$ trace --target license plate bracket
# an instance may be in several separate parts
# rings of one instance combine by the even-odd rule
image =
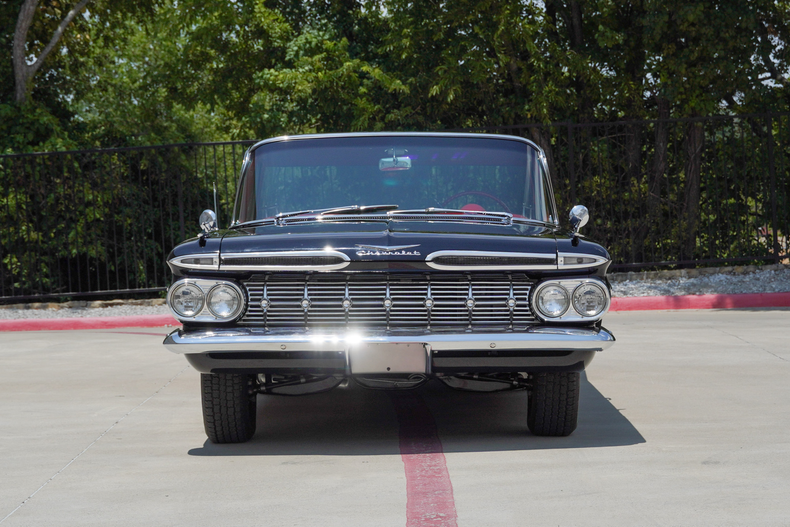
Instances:
[[[422,343],[364,343],[353,346],[349,349],[349,361],[352,374],[418,373],[426,373],[428,362],[426,345]]]

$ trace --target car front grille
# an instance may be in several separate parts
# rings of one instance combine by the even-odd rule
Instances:
[[[533,282],[523,273],[470,273],[418,275],[376,273],[345,274],[341,273],[275,273],[244,282],[249,306],[239,325],[303,329],[337,328],[420,329],[490,329],[495,328],[521,330],[536,322],[529,306],[529,295]]]

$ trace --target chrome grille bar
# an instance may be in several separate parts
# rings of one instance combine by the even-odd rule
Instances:
[[[457,273],[422,275],[371,273],[348,274],[342,273],[311,274],[305,273],[271,274],[258,276],[243,284],[247,294],[248,308],[239,325],[272,328],[312,329],[317,328],[457,329],[461,330],[487,328],[522,330],[536,322],[529,306],[529,297],[533,282],[523,273]]]

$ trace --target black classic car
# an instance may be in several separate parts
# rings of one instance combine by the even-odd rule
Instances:
[[[213,443],[245,442],[253,436],[256,425],[256,399],[259,394],[297,395],[324,391],[353,382],[368,389],[412,389],[434,379],[458,389],[487,391],[525,389],[529,430],[535,435],[566,436],[576,429],[581,372],[598,352],[611,346],[615,339],[600,323],[610,304],[610,287],[605,274],[611,260],[606,250],[577,233],[588,219],[587,209],[574,206],[568,225],[560,226],[544,153],[533,142],[517,137],[483,134],[421,133],[367,133],[279,137],[254,144],[245,156],[230,227],[218,231],[213,211],[201,214],[202,234],[177,246],[168,257],[174,278],[166,303],[183,326],[166,337],[165,347],[184,356],[201,375],[204,430]]]

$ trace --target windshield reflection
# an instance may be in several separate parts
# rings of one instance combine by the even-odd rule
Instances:
[[[544,222],[550,221],[545,195],[545,177],[537,150],[524,142],[482,137],[400,136],[362,136],[315,138],[267,143],[259,146],[254,152],[243,176],[236,212],[236,221],[247,222],[269,218],[308,214],[364,214],[401,209],[423,210],[431,208],[473,212],[497,212]]]

